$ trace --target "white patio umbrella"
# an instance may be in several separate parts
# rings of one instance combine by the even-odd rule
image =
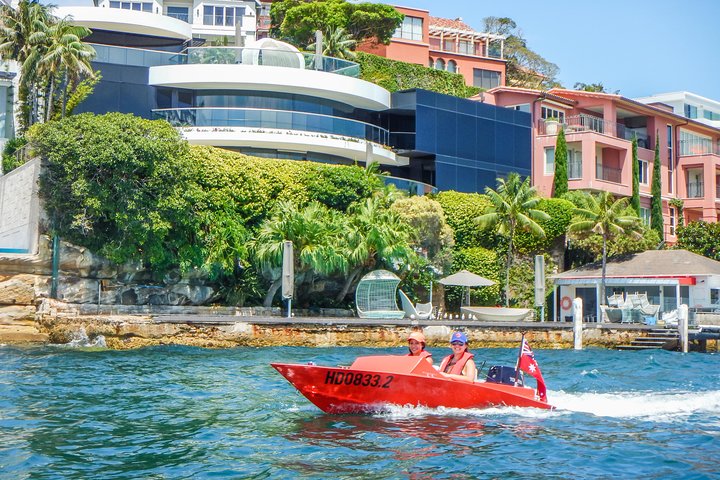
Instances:
[[[466,287],[466,294],[467,304],[470,305],[469,290],[472,287],[488,286],[496,284],[496,282],[466,270],[461,270],[461,271],[439,280],[440,283],[447,286],[462,286]]]

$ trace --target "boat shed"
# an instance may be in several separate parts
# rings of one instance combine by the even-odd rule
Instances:
[[[708,258],[685,250],[651,250],[635,254],[621,255],[607,260],[604,297],[619,294],[644,293],[651,304],[660,305],[660,313],[675,311],[679,305],[685,304],[692,309],[720,308],[720,262]],[[601,307],[606,301],[601,301],[602,262],[596,262],[551,276],[554,284],[553,295],[555,321],[570,321],[572,314],[572,299],[580,297],[583,301],[584,318],[585,322],[602,321]]]

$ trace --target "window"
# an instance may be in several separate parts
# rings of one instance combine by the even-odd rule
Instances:
[[[711,288],[710,291],[710,303],[714,305],[720,305],[720,289],[716,288]]]
[[[639,183],[645,185],[649,184],[649,162],[643,160],[639,160]]]
[[[429,60],[429,62],[428,67],[430,68],[434,68],[435,62],[431,57]]]
[[[651,210],[648,208],[640,207],[640,218],[643,223],[648,226],[650,225],[651,219]]]
[[[458,44],[458,53],[467,54],[474,54],[474,49],[473,42],[471,41],[464,40],[460,40]]]
[[[473,86],[488,89],[496,87],[500,85],[500,72],[474,68],[473,71]]]
[[[423,18],[405,16],[402,25],[396,29],[393,35],[394,38],[400,38],[419,41],[423,41]]]
[[[684,113],[687,118],[695,119],[698,117],[697,112],[697,108],[698,107],[687,104],[685,104],[684,107]]]
[[[447,71],[453,73],[457,73],[457,65],[455,61],[453,60],[449,60],[447,64]]]
[[[203,11],[203,25],[226,26],[234,26],[239,21],[241,17],[245,15],[245,7],[233,7],[206,5]]]
[[[582,179],[582,152],[578,150],[568,149],[568,179]]]
[[[713,153],[713,143],[711,138],[698,135],[692,133],[681,129],[680,134],[680,155],[700,155]]]
[[[670,215],[670,235],[675,235],[676,215],[676,210],[674,207],[670,207],[669,211]]]
[[[129,10],[148,12],[152,12],[152,2],[142,2],[114,1],[110,1],[110,8],[115,8]]]
[[[541,118],[544,119],[553,118],[557,119],[561,123],[565,123],[565,112],[561,110],[543,106],[541,109]]]
[[[443,50],[447,52],[455,52],[455,40],[453,39],[445,39],[443,43]]]
[[[673,130],[672,125],[666,125],[667,131],[667,142],[668,164],[668,181],[669,193],[674,193],[674,169],[673,146]]]
[[[435,69],[441,70],[445,70],[445,62],[444,60],[439,58],[439,59],[436,60],[435,65]]]
[[[529,103],[525,104],[523,104],[507,106],[506,108],[512,109],[518,111],[529,113],[531,112]]]
[[[554,169],[555,161],[554,157],[555,153],[555,147],[549,147],[545,149],[545,165],[544,172],[546,175],[550,175],[554,174]]]
[[[706,119],[714,121],[720,121],[720,113],[711,111],[712,110],[704,110],[703,113],[703,117]]]
[[[189,11],[188,7],[168,6],[166,15],[170,17],[178,19],[189,23]]]

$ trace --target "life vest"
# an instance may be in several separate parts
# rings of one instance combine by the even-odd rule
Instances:
[[[440,371],[451,374],[462,375],[463,368],[468,361],[474,357],[474,354],[469,353],[466,349],[461,358],[454,364],[449,372],[446,372],[446,368],[454,356],[454,354],[449,355],[443,359],[440,367]]]
[[[422,350],[417,356],[424,359],[425,358],[430,357],[433,355],[429,352],[424,350]],[[407,355],[409,356],[413,356],[412,352]]]

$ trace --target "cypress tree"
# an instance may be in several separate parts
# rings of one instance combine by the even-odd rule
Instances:
[[[631,206],[639,217],[640,213],[640,205],[639,182],[639,163],[637,150],[638,146],[637,138],[634,134],[632,142],[632,189]]]
[[[553,195],[555,197],[559,197],[568,192],[568,179],[567,148],[564,131],[561,127],[558,133],[556,143],[554,162],[555,169],[554,170]]]
[[[651,191],[652,195],[651,204],[651,228],[656,231],[657,231],[661,239],[664,240],[664,231],[662,209],[661,186],[661,171],[659,139],[659,134],[656,132],[656,139],[655,154],[653,166],[653,173]]]

